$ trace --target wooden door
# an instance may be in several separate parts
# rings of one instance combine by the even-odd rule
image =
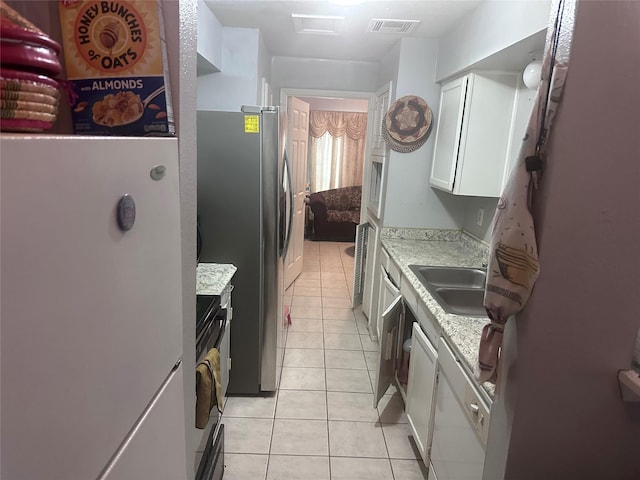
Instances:
[[[303,259],[305,204],[307,176],[307,167],[309,124],[309,104],[295,97],[289,97],[288,101],[287,122],[287,152],[291,171],[293,198],[293,216],[290,243],[285,262],[285,289],[293,282],[302,271]]]

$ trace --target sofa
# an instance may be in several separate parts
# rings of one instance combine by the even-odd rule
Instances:
[[[355,241],[356,226],[360,221],[360,210],[362,186],[350,186],[311,193],[309,197],[309,204],[312,214],[312,240]]]

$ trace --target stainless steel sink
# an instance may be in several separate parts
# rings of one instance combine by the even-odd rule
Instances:
[[[478,288],[484,289],[486,278],[486,270],[479,268],[451,267],[410,265],[410,269],[420,278],[423,283],[427,282],[433,285],[445,287]]]
[[[451,267],[415,265],[410,265],[410,268],[444,310],[450,313],[460,315],[486,317],[486,311],[483,305],[486,270],[479,268]]]

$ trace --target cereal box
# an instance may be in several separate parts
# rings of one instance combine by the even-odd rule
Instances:
[[[99,1],[91,0],[60,0],[59,6],[66,70],[72,93],[72,116],[75,133],[95,135],[122,135],[126,136],[175,135],[171,101],[161,6],[160,0]]]

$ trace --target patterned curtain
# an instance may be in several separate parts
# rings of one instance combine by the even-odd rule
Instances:
[[[367,113],[321,111],[310,111],[310,155],[311,191],[314,192],[349,186],[361,186],[363,172],[367,118]]]

